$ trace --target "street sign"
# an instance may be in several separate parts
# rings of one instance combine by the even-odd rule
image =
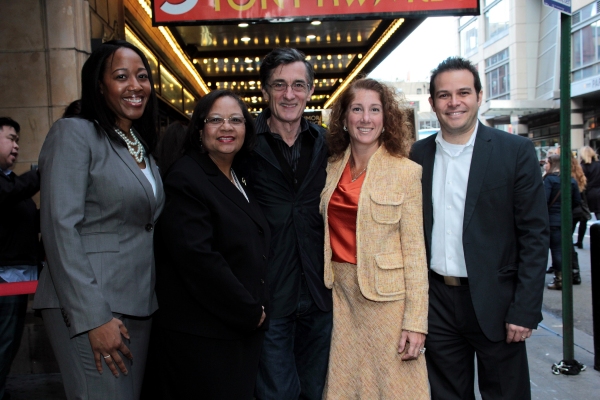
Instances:
[[[571,0],[543,0],[543,4],[547,6],[558,10],[566,14],[571,15]]]

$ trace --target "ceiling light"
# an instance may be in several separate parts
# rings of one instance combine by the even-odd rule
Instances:
[[[242,37],[240,40],[243,42],[245,42],[245,43],[250,41],[251,40],[250,38],[245,36],[246,37]]]
[[[306,38],[310,40],[315,39],[316,37],[316,35],[312,34],[309,35],[308,34]]]
[[[250,86],[249,89],[254,90],[257,88],[254,86]]]
[[[252,85],[253,85],[257,82],[253,81],[249,81],[248,83]]]
[[[237,25],[239,26],[237,27],[244,28],[249,26],[249,24],[247,23],[241,23]]]
[[[318,20],[315,20],[310,23],[313,25],[321,25],[322,22]]]
[[[245,69],[248,71],[252,71],[255,69],[253,67],[249,66]]]
[[[197,59],[193,59],[193,63],[196,64],[198,63],[198,60]]]
[[[252,60],[250,58],[246,57],[244,61],[246,63],[252,63]]]

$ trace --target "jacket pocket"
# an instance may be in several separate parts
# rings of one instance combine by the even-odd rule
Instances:
[[[371,212],[373,220],[376,222],[384,224],[394,224],[399,222],[401,215],[401,207],[404,197],[404,193],[384,192],[374,192],[370,194],[371,202]]]
[[[120,247],[119,242],[119,237],[118,233],[89,233],[87,234],[82,234],[81,237],[84,249],[86,253],[116,252],[118,252]]]
[[[375,262],[376,266],[375,271],[375,289],[378,294],[382,296],[399,296],[404,299],[405,291],[404,266],[403,267],[402,256],[400,253],[385,253],[375,255]]]
[[[497,277],[499,282],[508,282],[513,281],[516,279],[518,272],[518,263],[514,263],[502,267],[498,271]]]

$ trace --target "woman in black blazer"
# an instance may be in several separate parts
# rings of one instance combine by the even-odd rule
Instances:
[[[183,156],[166,171],[164,182],[167,200],[163,214],[156,227],[157,291],[159,306],[152,345],[153,381],[160,386],[153,394],[162,399],[204,398],[211,399],[252,399],[266,321],[268,292],[265,280],[270,238],[269,226],[252,194],[248,191],[244,177],[236,175],[235,163],[247,155],[251,148],[255,137],[252,118],[243,102],[232,92],[219,90],[212,92],[201,99],[195,109],[187,134]]]

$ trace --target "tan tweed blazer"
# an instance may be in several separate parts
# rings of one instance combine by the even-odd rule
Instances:
[[[357,218],[357,271],[359,287],[364,297],[374,301],[390,301],[403,300],[405,304],[405,315],[402,329],[423,333],[427,333],[428,291],[427,266],[423,231],[422,214],[421,167],[408,159],[391,156],[382,145],[372,156],[369,162],[359,198]],[[334,162],[330,162],[327,167],[327,180],[321,196],[320,210],[325,222],[325,240],[324,281],[327,288],[332,288],[334,279],[331,263],[332,253],[330,241],[327,211],[330,199],[338,183],[350,155],[349,147],[342,158]]]

